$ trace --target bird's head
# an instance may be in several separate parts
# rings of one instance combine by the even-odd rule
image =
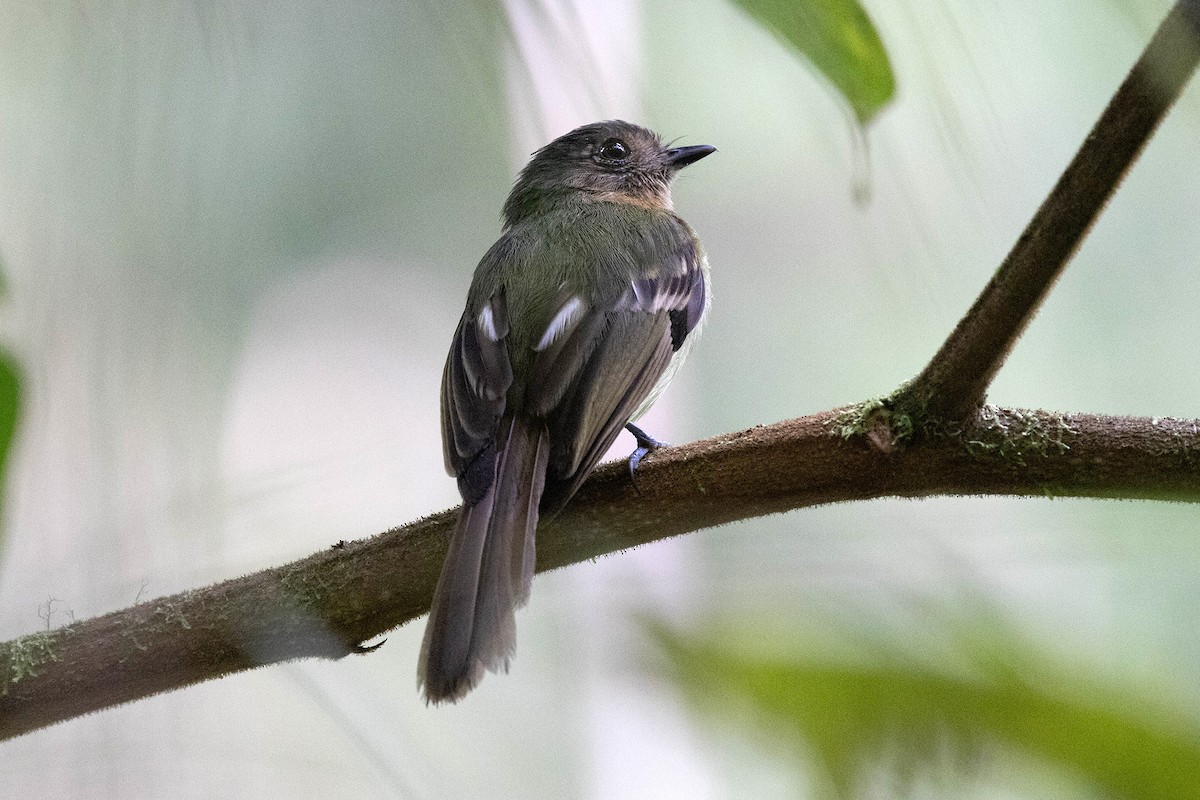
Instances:
[[[512,225],[528,215],[550,208],[568,196],[604,202],[620,202],[658,209],[671,209],[670,183],[678,170],[714,152],[716,148],[706,145],[671,148],[666,146],[658,135],[647,129],[618,119],[582,126],[556,139],[537,151],[521,173],[504,207],[505,225]]]

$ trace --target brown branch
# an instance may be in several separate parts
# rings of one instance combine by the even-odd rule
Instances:
[[[1076,157],[990,284],[926,370],[897,397],[923,405],[922,436],[903,448],[894,447],[898,420],[913,419],[876,403],[754,429],[659,452],[639,470],[639,494],[629,483],[623,463],[600,468],[561,516],[541,526],[538,539],[538,569],[551,569],[682,533],[738,520],[836,501],[969,494],[1163,499],[1200,502],[1200,425],[1197,421],[1070,415],[978,407],[985,388],[1097,213],[1196,66],[1200,0],[1180,0]],[[9,738],[82,714],[261,665],[305,657],[338,658],[362,650],[360,643],[425,613],[441,564],[455,511],[447,511],[364,541],[338,545],[299,562],[0,644],[0,738]],[[963,419],[951,426],[937,419]]]
[[[895,406],[922,418],[962,419],[983,401],[988,386],[1115,189],[1188,82],[1200,61],[1200,0],[1182,0],[1172,9],[1060,178],[985,289],[922,373],[895,397]]]
[[[914,446],[888,454],[867,442],[871,415],[860,409],[825,413],[659,451],[639,468],[638,492],[632,487],[623,462],[601,467],[561,516],[541,527],[538,537],[538,571],[545,571],[664,538],[732,521],[837,501],[942,495],[1003,495],[1173,499],[1200,503],[1200,422],[1044,413],[987,408],[970,426],[928,437]],[[426,612],[455,512],[447,511],[363,541],[343,543],[292,564],[166,598],[0,645],[0,738],[9,738],[82,714],[266,664],[306,657],[338,658],[362,650],[358,645]]]

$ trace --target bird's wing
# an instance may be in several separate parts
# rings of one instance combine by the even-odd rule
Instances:
[[[542,509],[550,514],[567,502],[611,445],[636,409],[643,403],[690,332],[695,329],[705,308],[705,282],[697,246],[690,235],[683,235],[675,249],[656,263],[642,265],[634,277],[589,302],[574,294],[558,306],[571,312],[561,326],[555,313],[533,365],[533,376],[524,399],[526,408],[547,419],[551,448]]]
[[[509,320],[505,293],[502,287],[474,314],[470,308],[464,313],[454,336],[443,374],[441,397],[441,418],[444,458],[447,471],[458,479],[460,493],[468,505],[478,502],[491,486],[495,471],[495,433],[506,406],[506,395],[513,380],[512,367],[506,343],[509,330]]]
[[[456,478],[466,504],[479,502],[495,480],[496,430],[505,411],[545,420],[551,444],[543,509],[556,510],[568,501],[651,391],[679,348],[699,323],[706,304],[706,285],[697,244],[686,226],[681,223],[656,240],[620,255],[630,263],[619,280],[611,273],[590,292],[566,282],[548,303],[538,304],[537,320],[520,319],[520,334],[511,328],[504,273],[521,259],[502,247],[487,256],[480,268],[490,286],[490,296],[477,311],[469,306],[457,328],[442,378],[442,431],[446,468]],[[529,366],[513,388],[515,361]]]

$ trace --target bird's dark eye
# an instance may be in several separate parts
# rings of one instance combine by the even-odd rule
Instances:
[[[629,156],[630,152],[629,147],[621,139],[615,138],[608,138],[601,146],[599,150],[599,154],[603,159],[611,161],[623,161]]]

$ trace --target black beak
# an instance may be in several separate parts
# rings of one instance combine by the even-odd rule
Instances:
[[[666,150],[667,165],[674,169],[679,169],[697,161],[716,151],[716,147],[709,145],[697,145]]]

